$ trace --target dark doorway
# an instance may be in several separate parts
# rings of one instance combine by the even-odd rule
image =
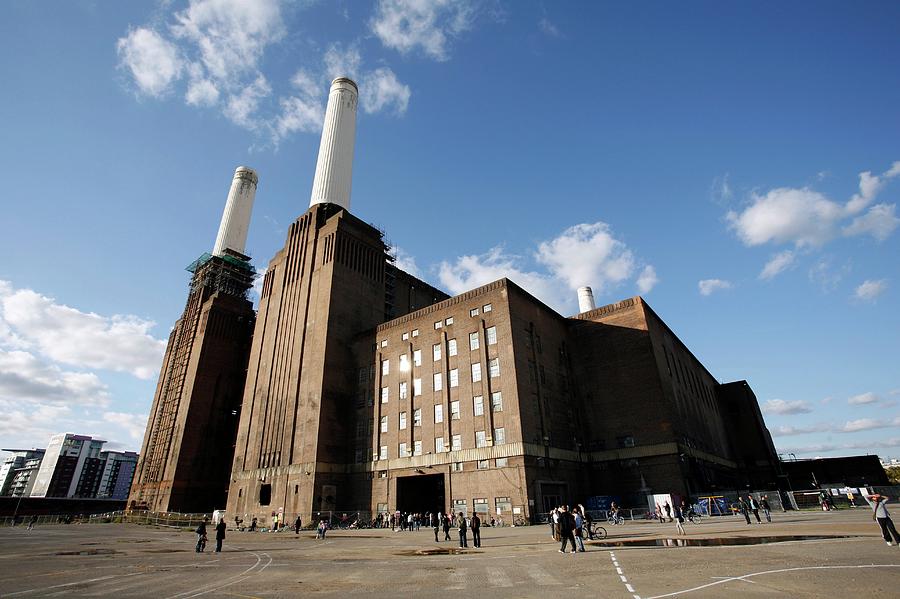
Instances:
[[[396,509],[402,512],[420,513],[446,511],[444,480],[444,474],[435,474],[431,475],[416,475],[397,478],[397,502]]]

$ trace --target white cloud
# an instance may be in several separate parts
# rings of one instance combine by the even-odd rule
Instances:
[[[780,399],[772,399],[765,402],[762,408],[763,413],[768,413],[782,415],[789,415],[809,413],[813,411],[808,402],[804,400],[796,400],[788,401]]]
[[[415,257],[410,254],[401,248],[394,246],[393,250],[394,262],[395,266],[401,270],[413,276],[421,278],[422,274],[416,262]]]
[[[633,254],[624,243],[614,238],[608,224],[602,222],[578,224],[567,229],[560,235],[552,240],[539,244],[536,256],[537,261],[546,266],[558,278],[562,280],[573,290],[588,284],[599,294],[629,278],[634,271],[635,261]]]
[[[891,428],[900,426],[900,416],[891,420],[869,418],[865,418],[849,421],[842,427],[840,432],[846,432],[846,433],[885,428]]]
[[[810,445],[791,448],[779,448],[779,452],[784,453],[811,454],[809,453],[829,453],[835,451],[840,451],[857,450],[861,449],[869,451],[873,449],[884,448],[891,448],[900,447],[900,437],[894,437],[881,441],[872,439],[843,444],[827,443]]]
[[[374,16],[370,22],[370,28],[385,46],[405,54],[419,47],[427,56],[440,61],[449,59],[448,51],[449,39],[469,29],[471,26],[475,11],[474,4],[468,0],[380,0]]]
[[[719,290],[726,290],[732,288],[732,283],[726,280],[716,279],[707,279],[698,281],[698,288],[701,295],[708,296]]]
[[[770,431],[773,436],[790,436],[820,432],[825,432],[830,430],[831,426],[827,424],[816,424],[818,425],[802,426],[790,426],[784,425],[770,428]]]
[[[831,257],[826,257],[818,261],[815,265],[811,267],[808,273],[809,280],[820,287],[823,292],[827,293],[835,290],[845,276],[849,274],[852,269],[849,263],[834,268]]]
[[[545,17],[543,17],[538,24],[541,31],[547,35],[553,37],[561,37],[561,33],[558,27],[548,19]]]
[[[118,412],[106,412],[102,415],[104,420],[115,424],[127,431],[130,437],[134,440],[140,442],[143,438],[147,422],[147,414],[142,415]]]
[[[872,302],[876,300],[879,296],[885,292],[887,288],[887,279],[881,279],[879,280],[866,280],[855,289],[854,296],[857,300]]]
[[[843,235],[850,236],[869,234],[878,241],[886,240],[900,224],[900,219],[896,215],[896,204],[878,204],[871,207],[866,214],[855,218],[849,225],[843,228]]]
[[[349,77],[355,79],[358,77],[362,60],[360,52],[357,45],[351,45],[345,48],[339,43],[333,43],[325,53],[324,59],[326,74],[329,78],[333,79],[339,77]]]
[[[771,279],[790,267],[794,263],[795,257],[795,253],[790,250],[785,250],[774,255],[766,264],[758,277],[765,280]]]
[[[106,406],[109,401],[108,387],[94,374],[63,370],[59,367],[41,360],[31,353],[22,351],[5,351],[0,348],[0,401],[6,402],[9,406],[21,408],[26,405],[63,406]]]
[[[81,311],[56,302],[31,290],[15,290],[8,284],[0,288],[0,317],[26,347],[36,349],[54,361],[78,367],[97,368],[126,372],[142,379],[149,379],[157,374],[165,347],[165,341],[156,339],[148,333],[155,323],[132,316],[115,315],[107,317]]]
[[[255,80],[239,91],[229,97],[224,110],[225,116],[238,125],[251,130],[256,129],[259,125],[259,121],[255,116],[260,100],[270,95],[272,90],[264,76],[260,75]]]
[[[855,214],[859,212],[871,203],[888,181],[900,174],[900,160],[893,163],[890,169],[881,175],[872,175],[871,171],[866,171],[859,174],[859,190],[847,203],[845,207],[848,214]]]
[[[211,80],[199,78],[191,81],[189,84],[185,99],[189,105],[200,106],[213,106],[218,102],[219,96],[219,90]]]
[[[724,175],[714,178],[710,186],[710,196],[713,202],[719,205],[724,206],[728,204],[733,197],[733,192],[729,182],[729,174],[725,173]]]
[[[407,109],[411,93],[409,86],[401,83],[391,69],[382,67],[363,76],[361,81],[360,94],[361,106],[366,113],[374,113],[389,109],[395,114],[402,115]]]
[[[636,282],[640,294],[647,294],[652,290],[659,281],[654,267],[647,264],[641,272]]]
[[[876,403],[881,399],[875,393],[871,392],[868,392],[848,398],[848,404],[853,405],[862,405]]]
[[[117,50],[120,60],[120,66],[129,70],[141,92],[153,97],[163,96],[169,90],[172,83],[180,78],[183,67],[183,63],[176,46],[161,36],[157,32],[147,28],[137,28],[129,31],[127,35],[117,41]]]

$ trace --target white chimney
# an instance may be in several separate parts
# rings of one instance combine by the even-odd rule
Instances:
[[[310,206],[320,203],[333,203],[349,210],[351,188],[352,166],[355,138],[356,115],[358,100],[358,88],[356,83],[349,78],[339,77],[332,82],[329,95],[310,202]]]
[[[587,312],[595,309],[595,303],[591,287],[587,286],[578,288],[577,292],[579,307],[579,313]]]
[[[258,177],[255,171],[248,167],[240,166],[235,171],[220,225],[213,251],[213,255],[222,255],[226,248],[244,254],[251,214],[258,182]]]

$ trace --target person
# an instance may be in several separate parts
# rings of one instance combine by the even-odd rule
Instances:
[[[456,525],[458,530],[459,538],[459,546],[462,548],[467,548],[467,530],[466,519],[462,511],[460,511],[456,520]]]
[[[657,503],[655,507],[655,515],[658,522],[661,523],[664,521],[663,518],[662,509],[658,503]]]
[[[272,528],[271,532],[277,532],[279,528],[279,517],[277,513],[272,515]]]
[[[450,541],[452,540],[449,533],[451,526],[451,521],[449,515],[445,514],[443,517],[443,522],[444,540]]]
[[[568,506],[561,506],[558,512],[558,528],[561,541],[560,553],[566,553],[567,542],[571,544],[571,553],[575,554],[577,550],[574,537],[575,521],[571,513],[568,512]]]
[[[481,539],[480,532],[481,522],[476,512],[471,519],[470,523],[470,527],[472,532],[473,542],[475,548],[481,548]]]
[[[241,525],[243,521],[237,516],[235,516],[235,529],[240,530],[241,530]]]
[[[302,527],[302,522],[301,517],[302,516],[298,515],[295,521],[294,525],[295,535],[298,535]]]
[[[748,495],[747,498],[749,508],[753,513],[757,523],[761,523],[759,515],[759,505],[756,500],[752,495]]]
[[[204,551],[207,539],[207,522],[205,517],[200,523],[195,531],[198,536],[198,538],[196,546],[195,551],[199,553]]]
[[[252,532],[256,531],[257,527],[257,523],[258,521],[256,517],[253,517],[251,523],[249,530]]]
[[[593,519],[589,511],[585,510],[583,514],[583,517],[585,521],[585,525],[584,529],[587,531],[588,537],[591,541],[594,537],[592,527],[593,523]]]
[[[558,540],[557,527],[558,517],[557,512],[557,508],[554,508],[550,511],[548,520],[550,528],[551,536],[554,540]]]
[[[218,523],[215,528],[216,532],[216,547],[215,552],[221,552],[223,542],[225,538],[226,526],[224,518],[220,518]]]
[[[672,522],[673,520],[671,516],[671,507],[668,501],[666,500],[663,507],[664,507],[665,515],[668,522]]]
[[[900,548],[900,537],[891,518],[886,506],[887,502],[890,498],[876,493],[867,497],[873,507],[873,521],[877,522],[881,529],[883,538],[888,546],[895,544]]]
[[[37,515],[32,515],[31,519],[30,519],[26,529],[27,530],[29,531],[34,529],[35,524],[37,523],[38,517]]]
[[[683,501],[681,506],[676,504],[674,508],[674,520],[676,525],[676,529],[678,534],[682,535],[686,534],[685,530],[683,526],[684,520],[684,513],[682,510],[682,506],[685,506]]]
[[[438,535],[439,529],[440,527],[438,514],[432,513],[430,517],[430,524],[433,530],[434,534],[434,538],[435,542],[439,542]]]
[[[583,541],[585,520],[582,514],[583,507],[579,506],[579,507],[574,508],[574,524],[575,526],[574,537],[578,547],[578,552],[585,552],[584,542]]]
[[[768,523],[772,523],[771,515],[771,511],[770,506],[767,500],[767,495],[764,495],[760,501],[760,506],[766,518]]]
[[[857,507],[855,502],[855,498],[853,492],[849,490],[848,489],[847,496],[848,502],[850,506],[854,508]]]
[[[317,531],[316,540],[320,539],[324,540],[326,536],[327,525],[324,519],[321,519],[317,527]]]
[[[554,540],[558,542],[560,541],[560,524],[559,522],[561,513],[560,508],[556,508],[551,512],[552,518],[552,532]]]
[[[745,517],[747,526],[751,524],[751,521],[749,515],[749,507],[743,497],[739,496],[738,499],[738,511]]]

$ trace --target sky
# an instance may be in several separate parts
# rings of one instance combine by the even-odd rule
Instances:
[[[187,300],[188,264],[212,247],[235,167],[254,167],[260,177],[247,248],[260,272],[283,243],[288,225],[307,209],[329,83],[335,76],[350,75],[360,86],[351,211],[385,230],[403,267],[454,295],[506,275],[567,316],[577,312],[576,288],[591,284],[599,306],[641,294],[720,382],[746,379],[754,389],[779,452],[802,458],[870,453],[900,457],[900,216],[900,4],[893,2],[576,2],[431,0],[315,1],[288,0],[54,1],[7,0],[0,28],[0,161],[6,174],[0,212],[0,447],[45,447],[50,435],[65,431],[100,436],[110,449],[139,450],[168,334]]]

